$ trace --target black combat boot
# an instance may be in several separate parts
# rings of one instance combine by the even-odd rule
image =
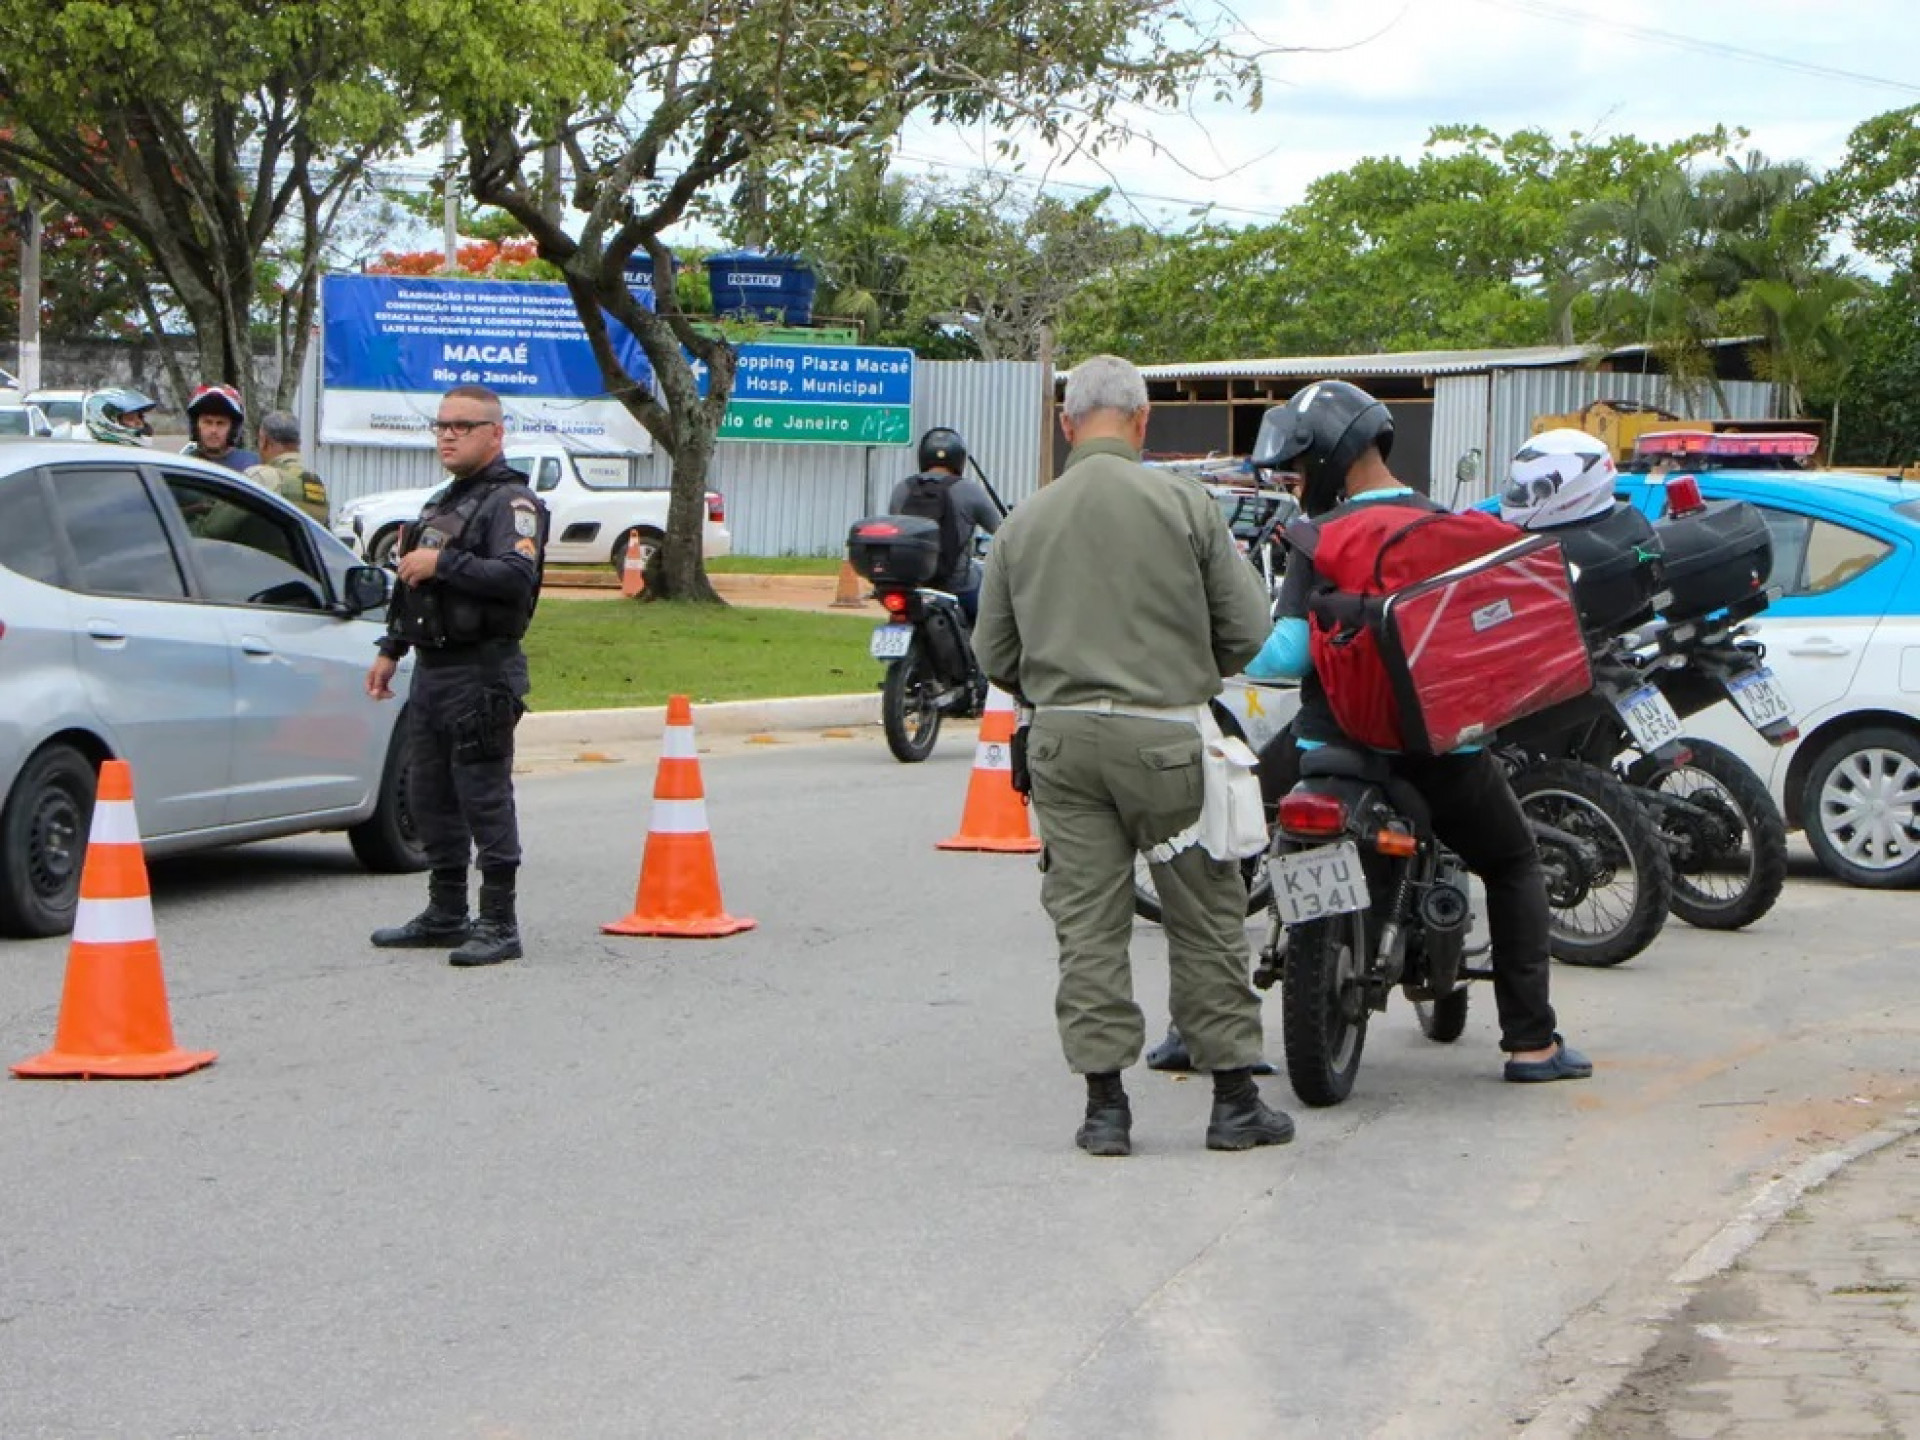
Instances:
[[[1130,1154],[1130,1106],[1117,1071],[1086,1075],[1088,1097],[1085,1120],[1076,1134],[1076,1145],[1091,1155],[1106,1157],[1126,1156]]]
[[[446,948],[463,943],[470,933],[466,872],[464,868],[432,870],[429,880],[428,903],[426,909],[402,925],[377,929],[370,938],[373,945],[380,948]]]
[[[1261,1146],[1287,1144],[1294,1136],[1294,1123],[1286,1113],[1269,1108],[1264,1102],[1248,1068],[1214,1071],[1214,1101],[1205,1140],[1208,1149],[1237,1151]]]
[[[461,967],[487,966],[522,957],[523,951],[516,920],[515,871],[512,866],[483,871],[479,897],[479,914],[468,939],[450,954],[448,963]]]

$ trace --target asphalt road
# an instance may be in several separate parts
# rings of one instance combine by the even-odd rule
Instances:
[[[163,1084],[0,1081],[0,1436],[843,1437],[1480,1437],[1506,1433],[1616,1338],[1653,1289],[1760,1184],[1798,1157],[1870,1126],[1920,1088],[1920,955],[1911,896],[1845,891],[1802,869],[1773,916],[1738,938],[1672,928],[1648,955],[1616,971],[1555,970],[1563,1028],[1601,1067],[1586,1084],[1503,1086],[1488,994],[1455,1047],[1428,1044],[1401,1001],[1375,1024],[1355,1097],[1336,1111],[1301,1112],[1293,1146],[1230,1156],[1204,1151],[1205,1084],[1134,1071],[1135,1157],[1095,1162],[1071,1147],[1082,1092],[1061,1065],[1051,1023],[1052,952],[1032,859],[935,851],[958,824],[972,747],[956,735],[925,766],[900,767],[868,731],[852,739],[716,747],[703,766],[727,906],[760,928],[721,942],[613,940],[596,929],[629,909],[645,831],[651,764],[576,765],[524,778],[526,961],[478,973],[366,947],[365,932],[417,908],[419,880],[361,876],[341,841],[319,836],[154,867],[157,913],[180,1043],[221,1051],[213,1069]],[[37,1054],[52,1036],[66,945],[8,944],[0,968],[0,1060]],[[1150,1027],[1164,1024],[1165,965],[1156,930],[1139,928],[1135,956]]]

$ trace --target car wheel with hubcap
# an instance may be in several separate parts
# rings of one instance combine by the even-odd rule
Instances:
[[[1801,798],[1801,817],[1809,843],[1825,869],[1848,884],[1868,888],[1908,888],[1920,884],[1920,736],[1893,727],[1867,727],[1844,734],[1821,751],[1807,771]]]

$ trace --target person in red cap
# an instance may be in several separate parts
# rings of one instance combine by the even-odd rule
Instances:
[[[239,392],[230,385],[201,385],[194,392],[186,408],[193,437],[181,453],[205,459],[240,473],[261,463],[261,457],[254,451],[241,448],[245,409]]]

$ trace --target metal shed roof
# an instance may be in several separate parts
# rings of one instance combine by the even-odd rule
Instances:
[[[1489,372],[1499,370],[1573,365],[1609,358],[1643,354],[1647,346],[1631,345],[1610,350],[1584,345],[1534,347],[1415,351],[1334,356],[1296,357],[1182,363],[1141,366],[1141,373],[1147,381],[1306,378],[1337,376],[1440,376]],[[1753,338],[1741,337],[1711,341],[1716,346],[1753,344]]]

